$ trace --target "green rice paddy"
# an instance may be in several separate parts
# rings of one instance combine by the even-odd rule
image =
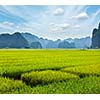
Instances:
[[[89,93],[89,94],[93,93],[100,94],[100,50],[78,50],[56,49],[1,49],[0,52],[0,93],[12,93],[19,94],[24,93],[31,94],[41,94],[45,93],[46,94],[58,94],[56,93],[63,94],[63,93],[70,94],[85,94]]]

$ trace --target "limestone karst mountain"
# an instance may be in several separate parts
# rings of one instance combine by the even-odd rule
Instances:
[[[26,39],[18,32],[15,33],[11,35],[9,34],[1,34],[0,37],[0,48],[28,48],[29,46],[29,45]]]
[[[91,47],[94,48],[100,48],[100,22],[98,28],[99,29],[94,28],[92,34],[92,43]]]
[[[8,34],[0,34],[0,48],[86,48],[91,46],[91,39],[90,37],[80,38],[76,38],[74,39],[70,38],[62,40],[59,39],[54,41],[54,40],[45,39],[41,37],[36,36],[30,33],[25,32],[25,33],[16,32],[13,34],[12,35],[7,33]]]

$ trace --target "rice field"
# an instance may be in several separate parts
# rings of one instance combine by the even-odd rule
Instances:
[[[2,94],[8,93],[13,94],[11,93],[18,94],[25,94],[23,93],[32,94],[58,94],[56,93],[63,94],[63,93],[70,94],[94,94],[92,93],[100,94],[100,50],[84,50],[56,49],[0,49],[0,93]]]

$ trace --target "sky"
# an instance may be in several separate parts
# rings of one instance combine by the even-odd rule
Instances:
[[[20,32],[28,32],[33,34],[39,37],[41,37],[54,40],[60,39],[73,38],[80,38],[90,36],[92,36],[92,32],[93,28],[98,27],[98,23],[100,22],[100,6],[96,5],[95,6],[87,5],[68,5],[64,6],[60,5],[54,6],[50,6],[44,5],[46,6],[40,5],[36,5],[30,6],[32,5],[27,6],[21,5],[16,5],[18,6],[12,5],[14,6],[1,5],[0,8],[0,34],[4,33],[8,33],[12,34],[17,31]]]

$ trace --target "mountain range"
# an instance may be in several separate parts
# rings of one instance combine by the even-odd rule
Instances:
[[[74,39],[70,38],[62,40],[59,39],[57,40],[56,41],[42,38],[38,38],[40,37],[34,35],[30,33],[24,32],[26,33],[15,32],[15,33],[11,35],[7,33],[5,34],[0,34],[0,48],[86,48],[91,46],[91,42],[92,42],[90,37],[80,38],[76,38]]]

